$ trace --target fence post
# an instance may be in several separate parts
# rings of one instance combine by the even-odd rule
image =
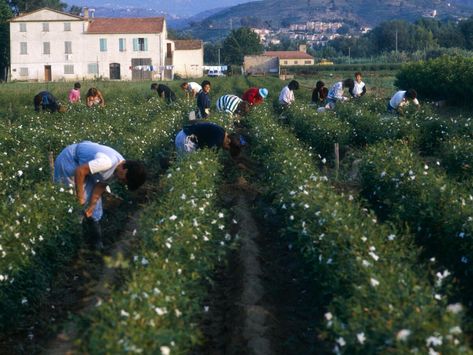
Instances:
[[[334,145],[335,157],[335,179],[338,180],[339,170],[340,163],[339,148],[339,143],[335,143]]]
[[[54,179],[54,156],[52,151],[49,151],[48,155],[48,159],[50,168],[50,174],[51,180],[53,183]]]

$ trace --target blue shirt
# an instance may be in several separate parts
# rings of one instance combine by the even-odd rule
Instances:
[[[209,116],[208,115],[205,111],[206,108],[210,108],[211,103],[209,95],[202,90],[201,90],[197,96],[197,104],[200,114],[201,118],[206,118]]]

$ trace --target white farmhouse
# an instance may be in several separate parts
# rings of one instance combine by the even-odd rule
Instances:
[[[201,41],[194,41],[191,51],[180,55],[173,40],[168,40],[165,17],[145,18],[99,18],[89,17],[89,11],[84,8],[84,16],[77,16],[46,8],[45,8],[10,19],[11,58],[10,72],[12,80],[49,81],[94,79],[98,78],[120,80],[159,80],[172,79],[177,67],[180,75],[198,77],[203,76],[203,50]],[[196,48],[198,42],[202,48]]]

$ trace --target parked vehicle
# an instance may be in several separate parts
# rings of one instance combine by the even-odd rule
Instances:
[[[207,74],[210,77],[220,77],[227,76],[224,73],[219,70],[209,70]]]

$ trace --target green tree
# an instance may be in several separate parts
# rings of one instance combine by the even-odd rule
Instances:
[[[61,11],[65,11],[67,8],[67,4],[62,2],[59,0],[33,0],[35,1],[29,0],[8,0],[8,3],[15,14],[18,14],[22,12],[29,12],[45,7]]]
[[[10,48],[9,44],[10,42],[9,27],[9,23],[6,21],[11,18],[13,14],[9,5],[6,0],[0,0],[0,81],[7,79],[7,71],[9,63],[9,56]]]
[[[222,46],[222,44],[220,43],[215,43],[208,42],[204,43],[204,62],[205,64],[214,65],[218,64],[218,54],[219,50]]]
[[[470,17],[470,18],[464,21],[462,21],[459,25],[461,33],[462,32],[464,39],[465,47],[470,50],[473,49],[473,17]]]
[[[260,42],[259,36],[250,29],[242,26],[241,28],[231,31],[229,35],[224,39],[221,52],[223,63],[228,64],[234,64],[241,65],[245,55],[261,54],[263,50],[263,47]]]

